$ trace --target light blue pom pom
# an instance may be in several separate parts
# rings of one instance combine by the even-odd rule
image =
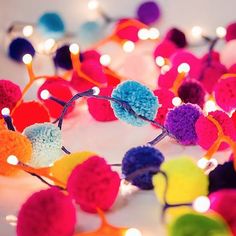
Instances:
[[[44,14],[39,18],[38,23],[38,27],[39,29],[46,37],[59,38],[63,36],[65,32],[65,27],[63,21],[60,16],[60,15],[54,12],[49,12]]]
[[[56,126],[50,123],[42,123],[40,124],[35,124],[27,127],[23,132],[26,137],[31,141],[33,150],[32,156],[31,160],[29,164],[30,165],[34,167],[44,167],[48,166],[60,158],[62,153],[61,154],[62,141],[61,130]]]
[[[127,102],[137,114],[145,117],[151,120],[155,118],[157,110],[159,107],[158,99],[157,98],[150,89],[138,82],[134,81],[125,81],[117,86],[113,91],[112,96],[114,98]],[[117,118],[135,126],[142,126],[148,123],[148,122],[136,117],[128,112],[119,104],[115,102],[111,102],[112,107]]]

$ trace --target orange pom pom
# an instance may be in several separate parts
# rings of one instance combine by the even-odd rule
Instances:
[[[6,130],[6,128],[4,124],[4,120],[2,119],[0,119],[0,131],[5,130]]]
[[[12,175],[16,173],[17,172],[17,168],[15,168],[7,163],[7,158],[11,155],[15,155],[18,159],[20,161],[25,163],[26,162],[30,160],[32,152],[32,148],[31,143],[26,137],[21,134],[20,133],[8,130],[3,130],[5,131],[0,131],[0,167],[1,165],[0,171],[0,175]]]

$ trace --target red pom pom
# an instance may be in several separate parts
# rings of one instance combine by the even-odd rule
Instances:
[[[89,98],[87,99],[88,109],[90,113],[94,118],[95,120],[100,121],[112,121],[117,120],[116,116],[114,114],[113,109],[112,109],[109,101],[101,99],[91,98]],[[113,88],[112,87],[108,87],[106,88],[101,88],[100,91],[99,95],[104,96],[110,96],[113,90]]]
[[[82,53],[82,61],[91,60],[93,60],[97,62],[98,64],[100,61],[100,56],[101,56],[97,51],[93,50],[88,50]]]
[[[45,100],[41,99],[41,97],[40,95],[43,90],[48,90],[51,95],[63,101],[67,102],[73,96],[71,91],[69,87],[70,85],[70,83],[61,78],[54,79],[48,80],[47,79],[44,83],[39,89],[38,92],[38,97],[41,101],[47,108],[51,117],[58,118],[60,115],[62,111],[63,107],[59,104],[49,99]],[[75,102],[73,105],[68,108],[67,113],[68,114],[73,111]]]
[[[236,74],[236,64],[232,64],[234,65],[230,66],[229,70],[228,68],[228,73]]]
[[[134,26],[128,26],[128,27],[121,29],[116,32],[116,35],[121,39],[129,40],[135,42],[137,42],[139,40],[138,35],[139,28],[138,28]]]
[[[160,43],[159,43],[155,49],[154,54],[154,58],[158,57],[159,56],[163,57],[164,58],[168,58],[178,50],[178,49],[175,44],[169,41],[170,40],[165,40]]]
[[[72,199],[61,192],[58,189],[52,188],[47,190],[43,190],[39,192],[34,193],[22,206],[20,210],[18,215],[17,230],[17,235],[20,236],[66,236],[73,235],[76,221],[76,213],[75,208],[72,203]]]
[[[89,212],[93,213],[97,212],[96,207],[104,211],[108,210],[113,204],[117,196],[119,189],[120,184],[120,180],[119,176],[116,172],[112,171],[110,166],[107,164],[103,158],[97,156],[93,156],[76,167],[72,172],[69,178],[67,184],[67,188],[69,193],[73,197],[83,210]]]
[[[4,108],[6,107],[12,110],[18,101],[21,99],[22,95],[21,91],[19,86],[15,84],[10,81],[6,80],[0,80],[0,111]],[[2,118],[1,111],[0,113],[0,118]]]
[[[235,110],[232,115],[231,118],[234,124],[235,129],[236,127],[236,110]]]
[[[155,96],[159,97],[158,98],[159,104],[161,104],[161,107],[166,107],[171,108],[173,107],[172,100],[175,96],[173,92],[167,89],[163,88],[159,89],[158,89],[154,91]]]
[[[49,122],[50,120],[49,114],[48,111],[43,104],[40,103],[35,101],[32,101],[28,102],[24,102],[19,105],[14,111],[12,114],[13,123],[17,130],[21,132],[27,127],[36,123],[40,123]]]
[[[176,67],[172,67],[170,70],[163,74],[160,74],[158,80],[158,85],[159,87],[168,89],[172,88],[173,85],[178,75],[178,72]]]
[[[212,61],[214,62],[218,62],[219,64],[220,60],[220,56],[219,52],[215,51],[212,51],[210,56]],[[203,56],[201,59],[202,61],[202,63],[208,63],[209,59],[209,52],[204,55]]]
[[[221,79],[216,85],[214,90],[215,92],[215,98],[218,105],[223,109],[228,112],[236,108],[236,77],[232,77],[225,79]]]

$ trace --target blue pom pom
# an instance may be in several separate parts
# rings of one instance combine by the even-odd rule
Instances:
[[[173,135],[176,137],[176,138],[180,143],[185,145],[196,144],[197,140],[197,135],[195,131],[195,124],[197,120],[200,116],[201,114],[201,110],[199,106],[197,105],[192,104],[188,103],[189,104],[184,104],[177,107],[176,107],[168,112],[165,122],[165,126],[168,131]]]
[[[29,54],[33,57],[35,54],[35,50],[31,43],[27,40],[23,38],[16,38],[11,42],[9,46],[8,53],[9,57],[18,62],[22,63],[22,59],[25,54]]]
[[[126,153],[122,161],[122,174],[126,177],[136,171],[143,168],[150,167],[154,167],[159,168],[161,164],[164,160],[164,157],[162,153],[158,150],[153,147],[149,146],[140,146],[131,149]],[[149,171],[144,174],[139,175],[132,180],[132,184],[140,188],[146,190],[153,189],[152,178],[152,176],[157,172],[151,171]]]
[[[157,110],[159,107],[158,99],[157,98],[150,89],[138,82],[134,81],[125,81],[117,86],[112,93],[112,97],[123,101],[127,102],[137,114],[145,117],[151,120],[155,118]],[[111,102],[112,107],[114,111],[116,117],[126,122],[135,126],[142,126],[149,123],[134,116],[124,109],[119,103]]]
[[[72,69],[72,63],[70,55],[69,46],[70,45],[65,45],[61,47],[57,49],[57,50],[53,59],[54,59],[54,61],[55,65],[66,70],[68,70]]]
[[[48,37],[58,38],[63,36],[65,32],[65,27],[63,21],[60,16],[59,14],[53,12],[49,12],[44,14],[39,18],[38,23],[38,27],[40,31]]]
[[[62,141],[61,130],[56,126],[50,123],[42,123],[38,124],[35,124],[27,127],[23,132],[26,137],[31,141],[33,150],[32,157],[29,164],[32,166],[37,167],[43,167],[48,166],[60,158],[62,153],[61,154]]]

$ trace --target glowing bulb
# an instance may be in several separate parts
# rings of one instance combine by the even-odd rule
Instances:
[[[23,27],[25,28],[22,29],[22,32],[25,37],[30,37],[33,33],[33,29],[34,31],[33,26],[29,25],[27,25]]]
[[[93,91],[93,95],[99,95],[100,91],[101,90],[97,87],[93,87],[92,89]]]
[[[209,160],[203,157],[204,158],[199,159],[197,163],[197,166],[202,169],[205,169],[207,166],[209,162]]]
[[[165,65],[161,67],[161,74],[163,75],[170,70],[170,66],[169,65]]]
[[[200,38],[202,35],[203,30],[202,29],[200,26],[195,26],[191,29],[191,33],[194,38]]]
[[[216,28],[216,35],[220,38],[224,38],[226,34],[227,33],[225,28],[221,26],[220,26]]]
[[[172,104],[176,107],[180,105],[181,105],[182,101],[179,97],[174,97],[172,100]]]
[[[204,196],[199,196],[201,197],[196,198],[194,202],[193,201],[193,206],[194,210],[198,212],[203,213],[208,211],[210,207],[210,201],[208,197]]]
[[[99,6],[99,2],[96,0],[90,0],[88,3],[88,9],[91,10],[96,10]]]
[[[14,165],[18,165],[19,161],[17,157],[13,155],[9,155],[11,156],[8,156],[7,161],[8,164]]]
[[[160,67],[164,66],[165,64],[165,59],[161,56],[157,56],[155,60],[156,64]]]
[[[107,54],[103,54],[105,55],[101,55],[100,59],[100,63],[104,66],[108,66],[111,62],[111,57]]]
[[[131,52],[135,49],[135,45],[134,42],[130,41],[126,41],[123,45],[123,48],[124,52],[130,53]]]
[[[79,53],[79,48],[78,44],[74,43],[70,45],[69,49],[71,53],[75,55]]]
[[[12,221],[16,222],[17,221],[17,217],[14,215],[8,215],[5,217],[6,221]]]
[[[45,89],[46,90],[42,90],[40,94],[40,96],[43,100],[47,100],[50,96],[50,95],[49,91]]]
[[[138,229],[134,228],[131,228],[126,231],[125,236],[142,236],[142,234]]]
[[[158,29],[153,27],[149,29],[149,38],[153,40],[158,39],[160,35],[160,33]]]
[[[139,30],[138,33],[138,38],[142,40],[147,40],[149,37],[149,30],[145,28],[143,28]]]
[[[1,114],[4,116],[8,116],[10,113],[10,109],[6,107],[1,110]]]
[[[22,59],[23,63],[27,65],[31,63],[32,61],[32,56],[29,54],[25,54]]]
[[[181,63],[178,67],[178,73],[183,73],[181,72],[188,73],[190,71],[190,67],[188,63]]]
[[[218,110],[217,109],[216,103],[212,100],[208,100],[205,104],[204,109],[207,113],[214,111]]]
[[[51,38],[50,38],[48,39],[44,42],[44,43],[43,47],[46,52],[50,52],[52,48],[53,48],[55,44],[55,40]]]

